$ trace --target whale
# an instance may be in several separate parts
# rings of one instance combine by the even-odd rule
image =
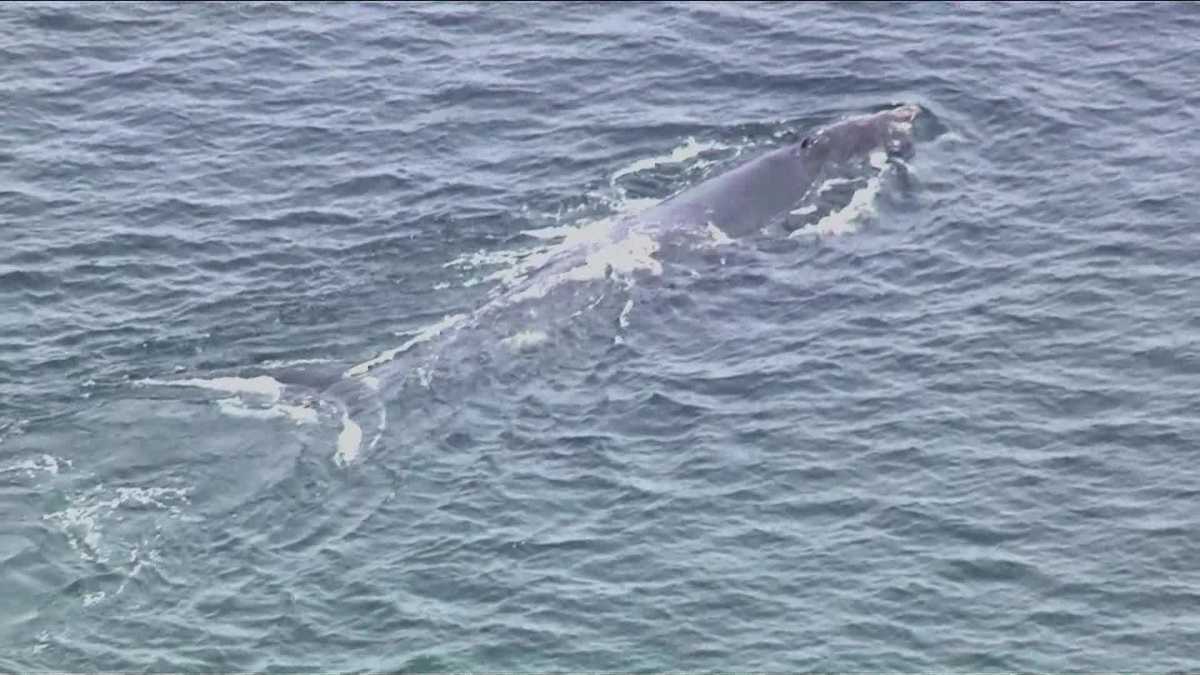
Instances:
[[[579,228],[556,245],[524,260],[518,272],[495,287],[487,300],[470,312],[452,315],[409,335],[405,342],[348,368],[316,375],[306,369],[275,373],[265,385],[257,378],[241,380],[247,388],[268,389],[274,398],[312,401],[340,426],[332,459],[343,466],[376,449],[388,428],[388,405],[412,388],[433,389],[439,370],[477,364],[491,352],[518,351],[539,344],[554,328],[593,311],[610,296],[612,286],[629,288],[638,274],[661,274],[663,242],[725,242],[758,234],[790,234],[796,229],[796,208],[811,201],[815,192],[849,167],[882,158],[902,161],[913,155],[914,123],[922,113],[921,106],[901,103],[875,112],[835,120],[774,149],[762,152],[642,210],[598,222],[596,227]],[[618,327],[624,326],[633,301],[630,295],[617,318]],[[227,390],[238,385],[219,377],[210,388]],[[294,406],[284,406],[292,415],[308,414]]]
[[[568,241],[547,253],[518,283],[512,284],[469,315],[452,316],[416,334],[404,344],[347,370],[321,397],[338,403],[342,425],[335,457],[343,464],[377,445],[387,424],[386,402],[397,386],[411,380],[415,369],[411,361],[397,358],[422,344],[442,340],[443,349],[454,340],[448,337],[506,324],[497,317],[502,312],[515,313],[522,300],[543,300],[552,288],[612,275],[612,267],[638,259],[653,269],[655,244],[666,238],[689,233],[699,237],[716,229],[722,237],[737,238],[759,233],[789,231],[792,211],[816,188],[847,165],[860,162],[880,153],[889,158],[909,158],[913,153],[913,124],[923,109],[916,104],[902,104],[869,114],[845,118],[815,129],[798,139],[752,158],[663,200],[658,205],[611,223],[602,240]],[[493,335],[490,339],[475,339],[457,358],[462,360],[485,344],[508,343],[514,340]],[[539,306],[542,315],[568,317],[570,311]],[[524,342],[537,342],[537,331],[526,331]],[[418,378],[428,378],[428,366],[415,368]]]
[[[874,152],[883,152],[894,157],[906,157],[912,154],[914,122],[921,110],[919,106],[906,104],[872,114],[845,119],[818,129],[797,141],[761,155],[664,201],[657,207],[640,216],[644,222],[667,228],[694,227],[713,224],[730,236],[743,236],[780,223],[805,194],[835,167],[868,157]]]

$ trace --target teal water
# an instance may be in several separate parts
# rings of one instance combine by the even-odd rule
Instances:
[[[1200,545],[1198,442],[1200,271],[1197,10],[1190,4],[911,4],[197,5],[10,4],[0,14],[0,666],[7,671],[460,670],[1183,670],[1195,668]],[[674,256],[664,243],[662,270],[562,286],[449,343],[429,331],[447,317],[472,316],[542,253],[612,217],[666,197],[816,126],[902,101],[922,105],[930,121],[905,172],[870,187],[830,188],[833,207],[819,237],[751,237]],[[389,367],[415,375],[386,396],[387,425],[378,445],[351,458],[338,455],[341,421],[317,396],[323,381],[415,340],[442,355],[436,364],[401,351]]]

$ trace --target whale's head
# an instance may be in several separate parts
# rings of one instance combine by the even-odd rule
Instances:
[[[842,120],[822,128],[800,141],[797,145],[802,156],[811,161],[826,163],[841,163],[865,157],[882,150],[890,155],[905,157],[910,156],[913,150],[913,125],[921,110],[918,105],[907,104],[876,113]]]

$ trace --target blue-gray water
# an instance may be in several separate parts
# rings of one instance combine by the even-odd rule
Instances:
[[[273,5],[5,4],[0,20],[0,670],[245,670],[918,669],[1157,670],[1195,668],[1200,640],[1200,269],[1199,12],[1194,4]],[[443,372],[386,400],[389,424],[378,447],[348,463],[336,462],[337,417],[313,403],[217,390],[219,383],[344,369],[399,346],[446,315],[471,314],[541,240],[526,233],[552,227],[580,229],[642,201],[663,198],[814,126],[900,102],[920,103],[929,122],[902,180],[887,180],[844,233],[802,239],[747,237],[599,291],[608,295],[577,316],[581,299],[558,295],[450,352]],[[506,352],[494,337],[544,326],[541,344]]]

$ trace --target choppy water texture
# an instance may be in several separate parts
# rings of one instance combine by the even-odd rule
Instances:
[[[1200,11],[1191,4],[534,5],[95,4],[0,7],[0,667],[7,670],[488,669],[1166,669],[1194,667],[1200,636],[1200,447],[1199,161]],[[818,125],[901,102],[921,104],[929,124],[903,174],[845,195],[818,236],[741,238],[705,249],[624,251],[662,262],[560,285],[454,339],[433,334],[536,271],[537,256]],[[382,354],[416,374],[389,391],[379,445],[339,459],[339,415],[312,392]]]

